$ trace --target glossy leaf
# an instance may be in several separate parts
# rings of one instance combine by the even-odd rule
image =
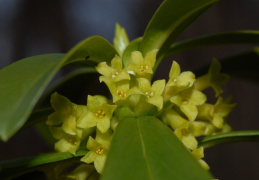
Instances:
[[[1,166],[0,173],[0,179],[4,180],[5,179],[10,179],[29,172],[44,166],[49,166],[50,164],[57,163],[64,161],[75,161],[79,162],[79,159],[87,153],[89,151],[79,151],[75,157],[71,154],[67,152],[59,153],[54,153],[44,154],[32,157],[28,157],[24,158],[11,160],[5,161],[0,162],[0,168]]]
[[[125,180],[142,179],[140,180],[173,179],[181,180],[190,179],[208,180],[212,179],[211,175],[201,167],[195,159],[191,155],[170,129],[155,117],[146,116],[138,119],[132,118],[125,119],[121,121],[116,129],[109,152],[102,176],[101,175],[101,180]]]
[[[115,36],[113,40],[115,49],[116,49],[120,56],[122,55],[125,49],[129,43],[129,40],[126,32],[124,28],[123,28],[118,24],[116,24]]]
[[[247,43],[251,43],[258,44],[259,42],[259,31],[234,31],[232,32],[228,32],[203,36],[184,41],[178,43],[174,43],[170,48],[167,53],[167,56],[177,53],[189,50],[191,49],[195,49],[205,47],[219,45],[236,44]]]
[[[151,20],[144,34],[142,42],[140,47],[140,51],[144,54],[154,49],[159,49],[156,67],[164,56],[168,50],[171,45],[182,32],[195,20],[203,13],[214,3],[218,0],[195,0],[197,1],[189,0],[165,0],[161,5]]]
[[[199,146],[204,146],[202,147],[207,148],[215,146],[221,144],[237,142],[248,142],[259,141],[259,130],[249,130],[247,131],[235,131],[227,133],[225,133],[209,136],[204,138],[199,141]]]
[[[66,56],[63,54],[49,54],[36,56],[23,59],[0,70],[0,138],[4,141],[8,140],[11,136],[21,128],[26,121],[35,104],[46,87],[57,71],[66,64],[87,59],[95,64],[105,61],[109,63],[116,53],[116,51],[108,41],[101,37],[97,36],[88,38],[77,45],[68,52]]]
[[[0,135],[0,139],[6,141],[10,137],[20,128],[21,128],[26,121],[33,107],[49,82],[61,65],[64,54],[45,54],[47,55],[42,55],[26,58],[8,66],[0,70]]]
[[[69,51],[64,59],[66,63],[66,64],[77,61],[90,61],[95,63],[93,64],[96,64],[102,62],[107,62],[109,63],[114,57],[117,53],[113,46],[105,39],[99,36],[93,36],[84,40],[79,43]]]
[[[220,62],[222,66],[221,72],[229,74],[229,75],[250,80],[257,82],[259,82],[259,78],[258,80],[259,74],[258,68],[259,66],[259,48],[256,48],[250,51],[246,52],[220,59]],[[206,74],[210,65],[210,62],[203,66],[198,69],[194,71],[195,75],[198,77],[204,74]]]

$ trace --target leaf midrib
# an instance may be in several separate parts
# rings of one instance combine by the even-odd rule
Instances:
[[[152,177],[151,167],[150,167],[146,153],[146,148],[144,142],[144,141],[141,131],[139,123],[139,120],[137,120],[138,134],[139,132],[140,141],[142,149],[143,157],[146,164],[146,169],[147,167],[148,174],[150,178],[150,180],[154,180],[153,175]]]

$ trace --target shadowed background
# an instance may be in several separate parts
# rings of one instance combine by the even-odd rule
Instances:
[[[69,0],[47,0],[43,1],[27,0],[0,0],[0,68],[25,57],[47,53],[64,53],[77,43],[87,37],[94,35],[101,35],[112,43],[114,32],[115,23],[117,22],[125,28],[131,40],[143,35],[146,25],[159,5],[163,1],[159,0],[153,1],[144,0],[140,1],[134,0],[90,0],[86,1],[80,0],[75,1]],[[205,34],[215,33],[234,30],[259,30],[259,1],[255,0],[232,0],[224,1],[222,0],[210,9],[185,31],[178,40],[182,40]],[[259,143],[239,143],[223,145],[205,150],[205,161],[210,165],[212,174],[219,179],[259,179],[258,169],[259,167]],[[259,107],[258,103],[259,95],[259,87],[256,83],[245,80],[237,79],[233,77],[229,83],[224,86],[224,98],[228,95],[232,94],[233,98],[233,102],[237,103],[235,110],[230,114],[229,121],[234,130],[243,130],[258,129],[259,125],[257,114]],[[203,64],[211,61],[213,57],[219,58],[244,51],[254,47],[253,45],[237,45],[233,46],[210,47],[197,50],[193,50],[175,55],[163,61],[155,78],[168,78],[168,73],[171,67],[172,59],[178,61],[183,71],[190,70],[194,70]],[[33,128],[28,128],[18,133],[6,143],[0,143],[0,160],[36,155],[39,153],[50,152],[53,148],[46,145]],[[63,69],[58,75],[66,73]]]

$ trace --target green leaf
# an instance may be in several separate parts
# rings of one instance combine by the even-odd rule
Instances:
[[[87,59],[88,60],[96,63],[105,61],[109,63],[115,55],[116,51],[108,41],[101,37],[97,36],[93,36],[83,41],[70,50],[64,58],[64,54],[49,54],[36,56],[23,59],[0,70],[0,139],[6,141],[23,126],[37,101],[44,90],[59,68],[66,64]]]
[[[71,154],[67,152],[59,153],[53,153],[45,154],[37,156],[11,160],[5,161],[0,162],[0,179],[4,180],[5,179],[10,179],[29,172],[44,166],[49,166],[50,164],[64,162],[64,161],[68,161],[75,162],[73,161],[79,162],[79,159],[87,153],[89,151],[79,151],[75,157]]]
[[[77,61],[89,61],[94,62],[94,65],[101,62],[105,62],[110,63],[110,62],[114,57],[117,53],[113,46],[105,39],[99,36],[93,36],[84,40],[79,43],[69,51],[64,59],[66,63],[66,64]]]
[[[192,49],[194,49],[211,46],[220,45],[232,44],[251,43],[258,44],[259,42],[259,31],[234,31],[232,32],[228,32],[203,36],[180,42],[178,43],[174,43],[170,48],[167,53],[167,56],[177,53],[185,51]]]
[[[258,72],[259,62],[259,48],[254,48],[253,50],[224,58],[220,59],[220,62],[222,66],[221,72],[229,74],[229,75],[250,80],[257,82],[259,82],[258,75],[259,77],[259,70]],[[207,73],[210,65],[210,63],[208,63],[193,72],[198,77],[202,75]]]
[[[227,133],[223,133],[206,137],[200,140],[199,142],[199,146],[204,146],[202,147],[207,148],[215,146],[221,144],[237,142],[244,142],[259,141],[259,130],[249,130],[247,131],[235,131]]]
[[[123,55],[123,52],[129,43],[129,40],[126,32],[124,28],[123,28],[118,24],[116,24],[115,36],[113,42],[114,40],[114,46],[117,51],[121,57],[122,53]]]
[[[42,55],[26,58],[10,65],[0,70],[0,135],[0,139],[5,141],[14,134],[17,130],[21,128],[26,121],[33,107],[49,82],[56,72],[60,66],[64,55],[62,54],[45,54],[47,55]]]
[[[123,54],[122,59],[124,67],[126,67],[131,61],[131,53],[134,51],[138,51],[139,49],[140,44],[142,40],[141,36],[140,38],[138,38],[129,43],[129,44],[125,50]]]
[[[148,52],[154,49],[159,49],[156,67],[164,56],[168,50],[171,45],[182,32],[195,20],[203,13],[213,4],[218,0],[194,0],[196,1],[190,0],[165,0],[161,5],[151,20],[144,34],[142,42],[140,47],[140,51],[145,55]]]
[[[208,180],[212,179],[211,175],[201,167],[195,159],[191,155],[170,129],[155,117],[148,116],[137,119],[133,118],[123,119],[118,125],[114,134],[109,152],[101,180],[128,180],[139,179],[143,180],[170,179],[184,180],[187,179],[197,179],[201,180],[204,179]]]

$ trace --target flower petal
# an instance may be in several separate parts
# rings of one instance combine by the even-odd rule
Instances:
[[[102,146],[102,145],[90,136],[88,139],[87,144],[87,149],[91,151],[94,151],[95,153],[96,149],[97,149]]]
[[[191,152],[192,154],[195,158],[196,159],[198,160],[204,157],[204,149],[205,148],[201,147],[197,149],[196,149]]]
[[[71,115],[65,119],[64,120],[63,125],[62,123],[62,127],[64,131],[65,132],[71,135],[76,135],[76,117],[72,115]]]
[[[158,51],[158,49],[153,49],[155,50],[150,51],[145,55],[144,62],[152,71],[153,66],[154,67],[156,60],[156,55]]]
[[[114,82],[116,82],[124,80],[130,80],[130,76],[126,70],[122,70],[114,79]]]
[[[197,107],[191,104],[184,104],[186,105],[181,105],[180,108],[183,113],[187,116],[190,121],[194,121],[198,113]]]
[[[79,143],[72,138],[68,139],[63,138],[61,139],[57,142],[55,144],[55,150],[59,151],[60,152],[69,152],[75,155],[77,149],[80,144],[81,143]]]
[[[82,161],[86,163],[91,163],[95,161],[99,155],[96,153],[92,151],[89,151],[85,156],[80,159]]]
[[[144,60],[141,52],[137,51],[133,51],[131,55],[132,59],[132,62],[138,66],[141,66],[144,62]]]
[[[145,78],[137,78],[139,90],[140,89],[143,93],[148,92],[149,92],[151,87],[151,84],[149,80]]]
[[[154,93],[154,94],[158,96],[162,95],[162,94],[164,90],[165,84],[165,80],[158,80],[153,83],[151,89],[150,87],[150,91]]]
[[[52,106],[55,111],[64,111],[69,112],[67,111],[72,111],[72,104],[69,99],[61,95],[56,92],[51,95],[51,99],[50,101]]]
[[[76,126],[82,128],[88,128],[96,126],[98,119],[92,112],[88,111],[78,119],[77,122]]]
[[[220,129],[224,126],[223,125],[224,121],[222,117],[221,117],[216,114],[213,115],[212,123],[213,125]]]
[[[172,109],[170,109],[164,113],[163,114],[163,121],[170,126],[170,127],[174,129],[174,130],[180,127],[184,124],[188,122],[188,121],[181,116],[178,114],[180,113],[178,113]]]
[[[192,150],[195,150],[197,148],[198,144],[197,140],[196,139],[193,135],[189,134],[187,136],[183,136],[182,141],[185,146]]]
[[[97,172],[101,174],[104,166],[105,165],[106,157],[108,155],[105,154],[97,156],[96,160],[94,161],[94,165],[97,171]]]
[[[59,112],[53,112],[53,113],[49,115],[47,120],[46,123],[48,125],[57,125],[61,124],[66,116],[66,114],[63,114]]]
[[[103,133],[105,133],[110,127],[110,119],[109,118],[105,116],[105,117],[99,119],[98,123],[97,121],[97,126],[98,130],[99,130]]]
[[[61,127],[50,126],[49,128],[51,133],[54,137],[56,139],[61,139],[64,135],[63,128]]]
[[[173,63],[169,73],[169,78],[172,79],[176,79],[180,74],[181,70],[179,64],[175,61],[173,61]]]
[[[110,129],[108,130],[104,133],[101,133],[98,129],[96,132],[96,136],[95,140],[102,145],[105,149],[109,149],[111,141],[112,136],[112,132]]]
[[[171,96],[170,101],[178,106],[180,106],[182,103],[182,97],[179,95],[177,95],[172,97]]]
[[[115,56],[112,60],[111,62],[111,66],[118,71],[122,70],[122,61],[120,57],[116,55]]]
[[[98,72],[106,77],[111,77],[112,74],[114,70],[112,70],[114,69],[110,67],[105,63],[107,62],[103,62],[99,63],[96,67],[96,69]]]
[[[163,106],[163,100],[162,96],[153,96],[155,97],[147,98],[146,97],[146,101],[151,104],[155,105],[158,109],[159,112],[162,108]]]
[[[207,99],[206,95],[201,92],[197,90],[192,90],[192,91],[189,98],[188,102],[192,104],[193,105],[202,105]]]

